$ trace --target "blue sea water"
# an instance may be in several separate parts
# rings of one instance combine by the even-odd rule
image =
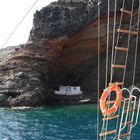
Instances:
[[[38,108],[26,110],[14,110],[6,108],[0,108],[0,140],[96,140],[97,128],[97,122],[96,111],[97,113],[96,105],[79,105],[75,106],[70,106],[56,107],[42,108]],[[137,126],[133,131],[132,140],[139,140],[140,138],[140,122]]]

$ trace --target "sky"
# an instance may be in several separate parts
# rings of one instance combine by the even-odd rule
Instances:
[[[12,33],[14,29],[21,20],[25,15],[27,12],[31,7],[36,0],[0,0],[0,37],[0,48],[3,48],[9,46],[18,45],[24,43],[28,40],[30,30],[31,30],[33,22],[33,14],[34,14],[36,10],[40,10],[41,9],[50,3],[57,0],[38,0],[38,1],[30,12],[25,19],[20,25],[18,28],[7,43],[5,45],[5,42],[8,38],[11,33]]]

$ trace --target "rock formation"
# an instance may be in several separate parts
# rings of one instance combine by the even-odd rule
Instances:
[[[34,15],[33,26],[29,38],[28,42],[26,44],[20,45],[20,49],[15,49],[15,51],[11,53],[4,59],[0,63],[0,106],[33,106],[46,105],[51,103],[55,104],[60,103],[67,103],[73,101],[75,102],[83,98],[91,98],[95,101],[97,98],[97,63],[98,39],[97,32],[98,28],[97,19],[98,13],[97,11],[99,3],[95,0],[88,1],[82,0],[59,0],[56,2],[54,2],[38,11]],[[107,6],[107,0],[101,0],[100,5],[101,3],[101,89],[105,88],[104,87],[105,71],[105,57],[106,46]],[[77,96],[73,97],[63,97],[54,95],[54,90],[58,89],[59,85],[80,85],[84,93],[81,97]],[[129,75],[132,75],[134,48],[135,39],[133,37],[131,40],[131,49],[128,63],[128,73],[126,76],[126,85],[130,85],[132,77]],[[111,30],[113,27],[113,16],[114,4],[112,1],[110,12],[110,24]],[[120,9],[122,4],[122,0],[119,0],[117,4],[117,26],[120,18]],[[123,26],[127,27],[129,23],[127,17],[123,21]],[[122,44],[125,44],[127,39],[127,37],[122,35]],[[138,65],[136,75],[140,75],[139,74],[140,61],[136,64]],[[129,10],[131,5],[131,1],[127,1],[126,6]],[[110,35],[109,42],[112,43],[112,32],[110,29]],[[140,82],[137,76],[136,78],[136,85]],[[138,1],[136,0],[134,4],[136,9]],[[136,28],[136,22],[135,18],[133,28]],[[120,61],[124,59],[124,55],[120,56]],[[138,58],[139,60],[140,54],[138,49]],[[112,56],[109,54],[109,58]],[[117,78],[118,76],[114,77]]]

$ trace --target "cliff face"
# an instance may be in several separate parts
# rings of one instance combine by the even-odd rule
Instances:
[[[90,0],[92,1],[86,0],[58,0],[58,2],[55,2],[46,7],[44,7],[41,11],[37,11],[34,16],[33,25],[33,27],[31,31],[30,38],[32,40],[37,40],[46,38],[49,39],[59,38],[65,36],[69,37],[84,27],[92,23],[97,18],[98,14],[97,9],[98,11],[98,0]],[[107,11],[107,6],[108,0],[101,0],[101,5],[100,3],[101,11],[101,15],[106,15]],[[132,2],[131,0],[127,0],[127,2],[125,2],[125,6],[127,6],[127,10],[131,8]],[[118,0],[117,5],[117,11],[121,11],[120,10],[122,6],[122,0]],[[114,0],[110,1],[110,11],[113,12],[114,10]],[[135,9],[138,5],[138,0],[135,0],[134,5]]]
[[[46,7],[44,7],[41,11],[37,11],[34,16],[33,25],[29,38],[29,41],[25,44],[20,46],[20,49],[16,49],[15,52],[10,53],[8,57],[0,62],[0,68],[0,105],[11,106],[21,106],[25,105],[32,106],[48,104],[51,100],[58,101],[63,101],[78,100],[81,98],[89,97],[96,100],[97,94],[97,61],[98,39],[97,32],[98,28],[97,19],[97,7],[99,3],[95,0],[89,2],[87,1],[78,1],[80,2],[58,0],[60,1],[52,3]],[[103,0],[101,3],[101,88],[104,89],[105,69],[105,61],[106,39],[106,34],[107,20],[106,15],[107,1]],[[85,94],[80,97],[72,97],[68,98],[54,95],[54,90],[58,88],[60,84],[61,85],[80,85]],[[132,64],[134,57],[131,57],[134,55],[133,46],[136,39],[132,38],[132,47],[130,53],[130,58],[128,68],[129,72],[126,76],[127,80],[126,83],[128,86],[130,81],[131,83]],[[122,4],[122,0],[119,0],[117,4],[117,26],[120,18],[120,9]],[[112,30],[113,27],[113,15],[110,18],[110,26]],[[126,17],[123,22],[126,28],[128,24],[128,18]],[[122,36],[122,44],[124,44],[128,41],[123,41],[123,40],[127,40],[127,36]],[[130,8],[131,2],[129,1],[125,4],[128,9]],[[140,61],[137,68],[136,75],[139,75],[139,71]],[[112,15],[114,3],[111,3],[111,15]],[[112,42],[111,30],[110,34],[109,42]],[[124,55],[120,56],[120,61],[124,59]],[[134,5],[137,6],[138,1],[135,1]],[[140,83],[139,79],[136,79],[136,83]],[[136,27],[135,21],[133,27]],[[138,59],[140,56],[138,52]],[[109,54],[109,58],[112,56]]]

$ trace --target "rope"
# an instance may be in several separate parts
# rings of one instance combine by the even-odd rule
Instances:
[[[106,126],[106,121],[104,120],[103,119],[102,130],[101,128],[101,133],[105,132],[104,130],[105,124]],[[100,140],[102,139],[100,136]],[[105,116],[104,115],[104,117],[105,117]],[[104,137],[103,136],[103,138],[104,138]]]
[[[119,22],[119,27],[118,28],[120,29],[122,25],[123,12],[121,12],[120,22]],[[117,36],[116,46],[118,46],[119,43],[120,33],[119,31]],[[115,54],[114,54],[114,60],[113,60],[113,63],[115,64],[116,61],[117,50],[115,51]],[[116,131],[118,129],[118,126],[119,126],[119,118],[117,118],[117,122],[116,122]],[[125,5],[125,0],[123,0],[123,3],[122,3],[122,8],[124,8],[124,5]],[[112,78],[113,78],[114,68],[112,68]],[[121,109],[119,108],[118,112],[120,114]],[[115,138],[117,136],[117,132],[115,133]],[[113,80],[111,79],[111,80]],[[111,82],[112,82],[112,81]]]
[[[119,29],[121,27],[122,21],[123,13],[121,13],[120,24],[119,25]],[[114,14],[114,20],[115,18],[114,23],[114,28],[112,29],[115,29],[116,24],[115,26],[116,18],[116,12]],[[111,78],[110,79],[112,83],[112,81],[113,73],[114,69],[111,68]],[[115,31],[113,31],[113,41],[116,41],[115,40]],[[119,41],[119,38],[120,34],[118,32],[117,41],[117,45]],[[107,131],[108,124],[108,120],[107,119],[106,126],[106,130],[104,131]],[[114,52],[112,52],[112,62],[110,63],[113,63],[113,60]],[[124,6],[125,0],[123,0],[122,8],[123,7],[124,9]],[[116,7],[117,1],[115,1],[115,11],[116,11]],[[115,52],[114,62],[116,59],[116,54]],[[114,48],[111,49],[114,51]],[[110,97],[109,95],[109,99],[110,101]],[[112,43],[115,44],[114,42]],[[113,47],[113,46],[112,45],[112,47]],[[112,64],[111,65],[112,67]],[[109,106],[108,105],[108,107],[109,107]],[[106,137],[105,138],[106,140]]]
[[[120,29],[122,25],[122,23],[123,15],[124,15],[122,11],[121,14],[118,30],[119,29]],[[120,32],[118,32],[116,44],[117,47],[119,43],[120,33]],[[115,64],[116,61],[117,51],[116,49],[115,51],[113,63]],[[118,129],[119,125],[119,118],[117,118],[116,127],[116,131]],[[111,83],[112,82],[114,70],[114,68],[112,68],[112,72],[111,77],[112,75],[111,79]],[[123,8],[124,8],[125,2],[125,0],[123,0],[122,7]],[[121,110],[119,107],[118,113],[120,114]],[[115,134],[115,139],[117,136],[117,131]],[[111,65],[112,65],[112,64],[111,63]]]
[[[128,50],[126,56],[125,63],[125,67],[123,75],[123,80],[122,80],[124,84],[126,72],[126,68],[128,59],[129,52],[130,42],[131,35],[130,32],[129,33],[127,46]],[[131,10],[132,13],[130,19],[129,31],[130,31],[132,26],[133,12],[134,4],[134,0],[133,0]],[[116,130],[118,128],[119,122],[119,117],[117,120]],[[118,113],[119,111],[119,115],[121,110],[120,107]],[[117,133],[114,135],[117,136]],[[123,86],[124,86],[124,85],[123,84]],[[123,87],[122,86],[122,88],[123,88]],[[130,104],[130,103],[129,102],[129,104]],[[128,106],[129,106],[129,105],[128,104]]]
[[[132,28],[132,24],[133,14],[134,4],[134,0],[132,2],[132,6],[131,10],[132,14],[131,15],[129,29],[129,33],[127,45],[128,50],[126,56],[125,63],[125,67],[123,75],[123,83],[125,81],[126,69],[126,64],[127,66],[129,52],[130,44],[131,33],[130,32]]]
[[[108,15],[107,32],[107,43],[106,60],[106,76],[105,87],[107,86],[108,78],[108,56],[109,40],[109,7],[110,1],[108,0]],[[115,7],[114,20],[113,37],[112,50],[111,63],[112,64],[113,62],[115,65],[116,60],[117,50],[116,50],[114,55],[114,51],[115,37],[115,33],[116,23],[115,25],[116,17],[116,8],[117,0],[115,0]],[[137,52],[139,35],[137,35],[136,42],[135,56],[134,63],[133,80],[132,84],[133,83],[134,85],[135,77],[136,68],[137,58]],[[130,32],[132,27],[132,21],[133,17],[131,13],[131,16],[129,30],[129,34],[127,44],[128,51],[130,46],[130,42],[131,34]],[[114,67],[113,69],[111,64],[111,66],[111,71],[110,82],[112,82],[114,70]],[[104,126],[105,125],[106,127],[105,132],[107,131],[108,123],[108,119],[107,122],[103,122],[102,130],[103,132]],[[116,42],[116,46],[118,46],[120,37],[120,32],[118,32],[117,40]],[[120,20],[119,29],[120,29],[122,24],[123,12],[121,12],[121,16]],[[125,61],[125,66],[126,66],[128,61],[129,51],[127,52],[126,56]],[[137,31],[139,31],[139,25],[140,19],[140,15],[139,15],[140,13],[138,12],[138,20]],[[125,67],[123,75],[123,83],[124,83],[126,72],[126,68],[127,67]],[[134,4],[134,0],[132,2],[132,6],[131,11],[133,14]],[[119,123],[119,117],[117,120],[116,130],[118,129]],[[122,7],[124,9],[125,0],[123,0]],[[105,134],[104,140],[106,140],[106,136]],[[115,136],[117,136],[117,132],[116,131]],[[140,11],[140,5],[139,6],[139,10],[138,11]],[[118,112],[120,113],[120,107]],[[139,0],[139,5],[140,3],[140,0]],[[128,107],[130,104],[129,102]],[[110,101],[110,96],[109,99]]]
[[[117,4],[117,0],[115,0],[115,4],[114,15],[114,23],[113,34],[113,38],[112,51],[111,65],[111,70],[110,83],[112,83],[113,73],[112,65],[113,63],[114,53],[115,39],[116,23],[116,18]],[[119,119],[117,119],[116,126],[116,131],[118,128],[118,123]],[[115,138],[117,135],[117,131],[115,134]],[[122,24],[122,19],[121,22]],[[124,7],[124,4],[123,5]],[[121,14],[122,14],[122,13],[121,12]],[[120,25],[121,25],[121,24],[120,23]]]
[[[21,24],[30,12],[35,5],[39,0],[36,0],[25,14],[18,24],[17,24],[13,30],[5,41],[2,46],[3,49],[7,43],[16,31]]]
[[[110,0],[108,0],[108,15],[107,30],[107,48],[106,57],[107,55],[106,64],[106,80],[105,87],[107,87],[108,82],[107,78],[108,74],[108,56],[109,42],[109,30],[110,18],[109,20],[110,16]],[[112,52],[112,62],[110,63],[113,63],[113,57],[114,53],[113,50],[114,52],[114,47],[113,47],[115,43],[115,35],[116,21],[116,10],[117,0],[115,0],[115,4],[114,19],[113,33],[113,37]],[[102,132],[104,131],[104,125],[105,127],[105,133],[107,131],[108,125],[108,119],[107,121],[103,121]],[[112,78],[112,73],[110,78],[111,80]],[[109,94],[109,99],[107,100],[110,100],[110,96]],[[103,138],[106,140],[106,136]],[[109,103],[108,107],[108,109],[110,105]],[[111,70],[112,72],[112,67]]]
[[[125,67],[123,75],[123,84],[125,80],[126,71],[126,67],[127,65],[129,52],[130,44],[131,33],[130,33],[132,26],[133,12],[134,4],[134,0],[132,2],[131,12],[132,12],[130,19],[129,30],[129,34],[127,44],[128,51],[127,52],[125,60]],[[128,109],[129,109],[130,103],[129,101],[128,105]],[[120,111],[119,110],[119,112],[120,112]]]
[[[97,140],[99,139],[99,109],[100,111],[99,103],[100,89],[100,4],[101,4],[100,0],[98,0],[98,92],[97,99],[98,97],[97,102]]]
[[[115,0],[115,4],[114,15],[114,21],[113,34],[113,39],[112,50],[111,63],[111,70],[110,83],[112,83],[112,75],[113,77],[112,72],[112,67],[114,54],[114,50],[115,40],[116,26],[116,14],[117,4],[117,0]]]
[[[107,20],[107,44],[106,57],[106,75],[105,88],[107,88],[108,82],[108,62],[109,64],[108,59],[108,57],[109,53],[108,55],[109,51],[109,39],[110,25],[110,0],[108,0],[108,12],[107,17],[108,15]],[[108,121],[107,119],[105,126],[105,132],[107,132],[108,126]],[[104,140],[106,140],[107,136],[105,134]],[[110,101],[110,95],[108,100]],[[110,104],[109,106],[108,104],[108,110],[109,108]]]
[[[138,33],[136,40],[136,45],[135,54],[134,65],[133,76],[132,85],[136,84],[135,83],[136,67],[137,61],[137,55],[138,45],[139,35]],[[139,4],[138,13],[138,20],[137,24],[138,22],[137,27],[137,32],[139,32],[139,28],[140,22],[139,24],[140,20],[140,0],[139,0]]]
[[[122,24],[123,12],[121,12],[121,15],[118,29],[120,29]],[[117,47],[119,43],[120,33],[119,31],[118,33],[116,41],[117,39],[116,44]],[[116,59],[117,51],[116,49],[114,56],[113,64],[114,63],[115,65]],[[125,0],[123,0],[122,7],[123,8],[124,8]],[[112,75],[111,73],[113,79],[114,68],[112,68]]]
[[[106,57],[106,77],[105,84],[105,88],[107,88],[108,80],[108,57],[109,53],[108,55],[109,49],[109,39],[110,25],[109,27],[110,21],[110,0],[108,0],[108,13],[107,17],[108,15],[107,22],[107,44]]]

